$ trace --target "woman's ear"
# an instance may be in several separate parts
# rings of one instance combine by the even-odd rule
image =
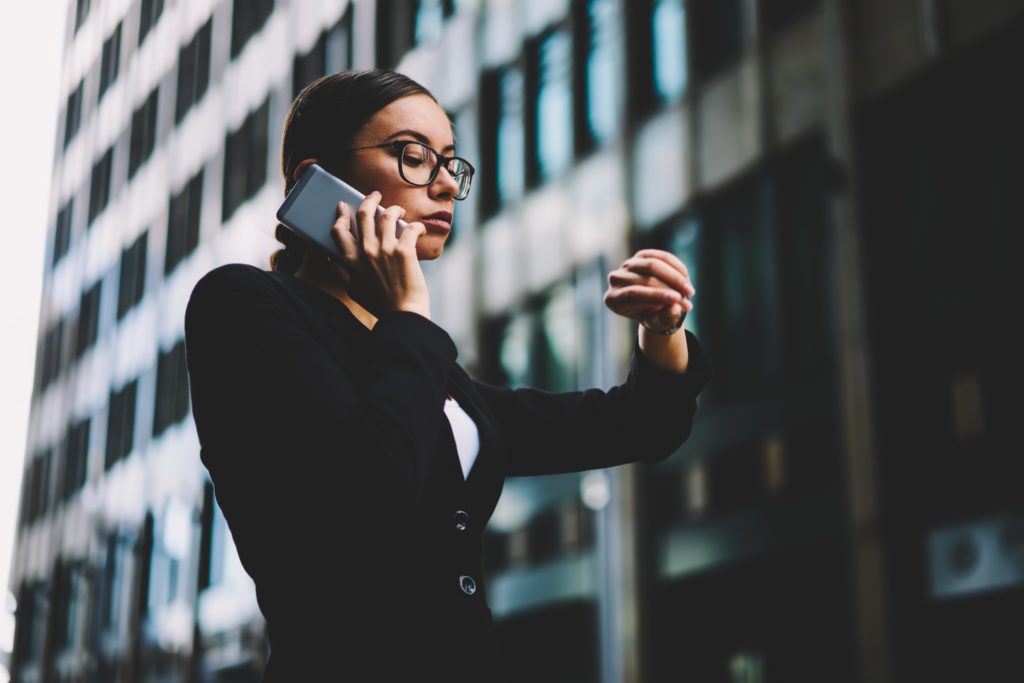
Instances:
[[[308,158],[300,162],[298,166],[297,166],[293,175],[293,181],[297,182],[302,175],[305,171],[310,165],[315,163],[319,163],[319,160],[314,158]]]

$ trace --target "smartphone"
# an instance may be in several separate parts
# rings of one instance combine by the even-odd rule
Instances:
[[[340,259],[344,256],[331,235],[332,228],[338,217],[337,202],[345,202],[351,209],[350,215],[354,217],[357,209],[365,196],[354,188],[316,164],[310,164],[284,200],[276,215],[281,223],[315,246]],[[400,219],[396,223],[396,237],[405,228],[406,222]],[[377,206],[377,215],[383,214],[384,208]],[[354,232],[358,237],[358,227]]]

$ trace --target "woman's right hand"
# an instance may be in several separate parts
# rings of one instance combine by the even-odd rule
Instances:
[[[351,209],[343,202],[338,204],[338,217],[332,228],[332,237],[344,256],[344,261],[339,264],[346,289],[354,299],[375,315],[390,310],[411,311],[430,319],[429,295],[424,275],[417,256],[416,241],[426,230],[422,223],[412,222],[407,224],[400,237],[396,237],[396,221],[406,213],[404,208],[397,206],[388,207],[380,216],[375,215],[382,196],[377,192],[371,192],[361,203],[353,220]],[[357,232],[352,232],[353,225],[357,225]]]

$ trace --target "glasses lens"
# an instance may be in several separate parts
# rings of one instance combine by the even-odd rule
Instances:
[[[460,158],[454,158],[448,165],[449,172],[458,185],[458,189],[456,195],[456,199],[465,199],[469,192],[473,174],[473,168],[469,163]]]
[[[414,184],[425,185],[430,183],[432,171],[436,162],[436,157],[430,149],[420,143],[411,143],[404,146],[401,158],[402,170],[404,176],[407,181]]]

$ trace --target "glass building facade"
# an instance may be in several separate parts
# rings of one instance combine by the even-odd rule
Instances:
[[[478,166],[476,188],[459,208],[445,257],[425,265],[436,320],[451,334],[471,375],[492,383],[562,391],[617,385],[625,376],[636,326],[609,313],[602,303],[607,273],[639,247],[667,249],[686,262],[699,293],[686,323],[700,338],[716,374],[702,397],[693,435],[674,457],[655,465],[509,480],[484,538],[490,601],[513,679],[560,682],[995,680],[1018,669],[1015,644],[1024,628],[1024,512],[1012,397],[1021,377],[1020,334],[1006,312],[1016,299],[1024,220],[1024,97],[1015,85],[1024,54],[1024,10],[1013,0],[394,0],[130,0],[66,0],[68,18],[34,390],[10,589],[17,599],[12,672],[15,681],[258,681],[266,655],[266,629],[202,464],[190,411],[182,325],[187,296],[200,276],[219,264],[240,261],[267,267],[284,182],[279,178],[279,137],[291,99],[308,81],[343,68],[395,67],[429,86],[456,123],[459,152]]]

